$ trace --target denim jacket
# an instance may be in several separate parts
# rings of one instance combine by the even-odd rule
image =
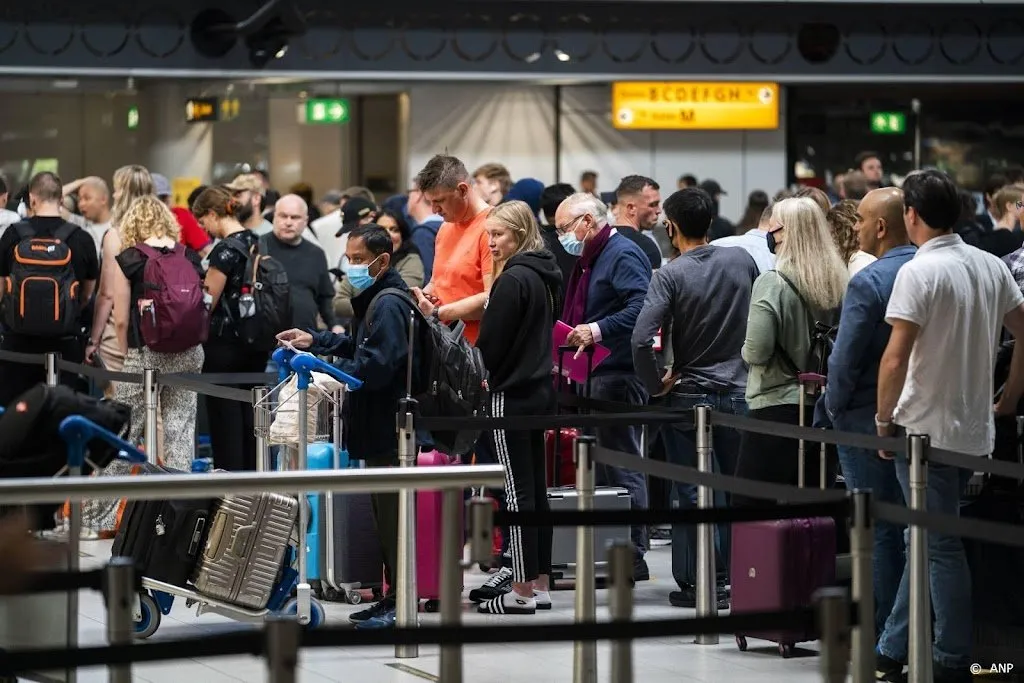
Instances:
[[[836,342],[828,362],[828,383],[824,398],[826,411],[830,420],[847,411],[876,406],[877,401],[877,386],[880,361],[889,340],[891,328],[884,318],[898,270],[915,256],[916,248],[912,245],[904,245],[893,249],[855,275],[850,281],[844,301]]]

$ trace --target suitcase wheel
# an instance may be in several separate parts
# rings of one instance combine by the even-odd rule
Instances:
[[[146,639],[155,633],[159,627],[162,616],[160,610],[152,596],[147,593],[140,593],[139,597],[140,601],[141,615],[138,621],[134,622],[134,637],[137,639]]]
[[[778,649],[779,653],[783,658],[788,659],[792,657],[794,653],[794,645],[787,643],[778,643]]]
[[[744,636],[738,635],[734,637],[738,648],[741,652],[747,650],[748,646],[747,640]]]
[[[325,620],[325,611],[323,606],[320,601],[311,596],[310,608],[310,620],[305,628],[314,629],[324,624]],[[294,598],[287,601],[281,610],[281,613],[287,615],[297,615],[298,603]]]
[[[429,599],[424,602],[423,606],[423,610],[428,613],[435,613],[439,611],[440,607],[439,600],[433,599]]]
[[[361,592],[357,590],[353,590],[346,593],[346,598],[349,604],[354,605],[360,605],[363,601],[363,597]]]

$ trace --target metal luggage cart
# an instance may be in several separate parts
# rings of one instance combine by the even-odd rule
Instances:
[[[258,623],[273,614],[296,615],[301,624],[314,628],[324,623],[325,613],[321,603],[312,597],[307,571],[305,547],[309,513],[305,492],[297,492],[300,511],[295,543],[286,553],[279,580],[266,606],[259,610],[242,607],[201,594],[192,588],[173,585],[142,577],[143,590],[134,609],[136,638],[147,638],[157,630],[162,615],[169,614],[175,597],[185,597],[187,606],[197,605],[197,616],[207,613],[219,614],[238,621]],[[306,469],[307,445],[316,434],[308,434],[307,417],[311,408],[317,409],[318,421],[321,409],[327,416],[336,399],[326,397],[310,402],[308,392],[313,372],[323,373],[340,382],[346,389],[359,389],[361,382],[310,354],[279,349],[272,356],[281,368],[279,389],[283,387],[292,371],[298,377],[296,382],[298,435],[294,466],[298,469]],[[269,394],[265,401],[258,402],[254,408],[257,438],[269,438],[271,421],[279,416]]]

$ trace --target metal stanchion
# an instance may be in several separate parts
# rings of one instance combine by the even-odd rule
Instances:
[[[468,528],[468,535],[470,550],[470,561],[473,563],[490,562],[493,556],[493,550],[494,508],[490,499],[483,497],[474,497],[469,501]]]
[[[909,683],[932,683],[932,645],[929,579],[929,559],[927,529],[911,524],[909,531],[910,536],[909,561]],[[926,512],[927,476],[927,463],[930,440],[926,435],[908,435],[910,509],[921,512]]]
[[[416,577],[416,512],[415,491],[411,490],[399,491],[398,550],[396,576],[396,627],[401,628],[411,628],[417,626],[418,599]],[[397,417],[399,459],[401,467],[414,467],[416,463],[416,445],[413,410],[414,400],[407,398],[401,400]],[[419,648],[416,644],[395,645],[395,658],[413,658],[418,657]]]
[[[82,532],[83,506],[81,501],[72,500],[69,505],[68,526],[68,559],[67,566],[69,572],[78,572],[80,568],[80,548]],[[67,629],[66,638],[68,649],[77,649],[79,641],[79,591],[68,591],[66,598]],[[68,449],[68,477],[82,477],[85,455],[85,444],[77,441]],[[47,375],[48,383],[53,369],[54,387],[56,383],[56,354],[47,354]],[[65,675],[65,683],[76,683],[78,670],[73,668],[67,668]]]
[[[617,543],[610,550],[610,571],[612,582],[609,604],[611,620],[616,623],[631,624],[633,617],[633,589],[632,582],[634,550],[630,544]],[[612,640],[610,647],[611,656],[610,667],[610,683],[633,683],[633,641],[630,639]]]
[[[459,627],[461,623],[461,597],[463,581],[462,568],[462,543],[463,493],[462,489],[451,488],[443,490],[442,515],[442,528],[440,562],[440,615],[442,627]],[[462,645],[453,643],[440,646],[440,680],[446,683],[461,683],[463,679]]]
[[[270,471],[270,448],[265,435],[269,432],[270,410],[256,409],[256,407],[269,408],[267,403],[270,390],[267,386],[259,386],[252,389],[254,412],[254,423],[256,438],[256,472]]]
[[[577,531],[577,540],[575,604],[575,623],[593,623],[596,619],[596,597],[594,535],[592,527],[578,526]],[[577,470],[576,481],[578,510],[582,512],[592,511],[594,503],[595,479],[590,449],[597,442],[594,436],[580,436],[574,442],[574,457]],[[574,649],[573,683],[597,683],[597,648],[595,642],[575,641]]]
[[[156,370],[149,368],[144,368],[143,375],[144,419],[144,430],[143,437],[145,445],[145,450],[148,462],[154,465],[158,464],[158,429],[157,414],[158,388],[156,377]]]
[[[853,683],[868,683],[875,680],[875,604],[873,578],[874,527],[871,512],[871,492],[859,489],[852,492],[851,558],[852,566],[852,597],[858,607],[858,625],[853,626],[851,652]]]
[[[847,678],[848,660],[850,653],[850,607],[848,595],[843,588],[821,588],[815,595],[820,635],[820,669],[824,683],[845,683]]]
[[[696,597],[697,617],[712,617],[718,615],[717,600],[715,546],[715,526],[711,524],[699,524],[697,532],[696,586]],[[710,405],[699,405],[694,408],[695,412],[697,465],[699,472],[713,473],[711,410]],[[698,486],[698,508],[705,509],[714,507],[714,493],[708,486]],[[695,637],[694,643],[711,645],[719,643],[719,634],[703,633]]]
[[[45,382],[47,386],[57,386],[59,383],[59,354],[52,352],[45,353]]]
[[[105,573],[105,586],[107,614],[107,636],[110,645],[131,645],[134,636],[133,619],[134,585],[135,563],[128,557],[113,557],[107,566]],[[109,665],[109,683],[131,683],[132,679],[131,663]]]
[[[267,618],[264,629],[266,641],[265,648],[269,683],[296,683],[297,679],[296,671],[298,662],[299,646],[301,633],[299,624],[295,618],[276,615]]]

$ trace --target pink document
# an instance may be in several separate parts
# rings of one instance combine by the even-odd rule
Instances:
[[[562,376],[578,383],[585,383],[588,375],[588,362],[593,370],[610,355],[609,349],[599,344],[594,344],[592,354],[594,360],[588,361],[588,353],[586,349],[575,358],[576,351],[562,353]],[[556,321],[553,331],[553,347],[552,352],[555,371],[558,372],[559,364],[559,347],[566,345],[566,341],[573,328],[561,321]]]

